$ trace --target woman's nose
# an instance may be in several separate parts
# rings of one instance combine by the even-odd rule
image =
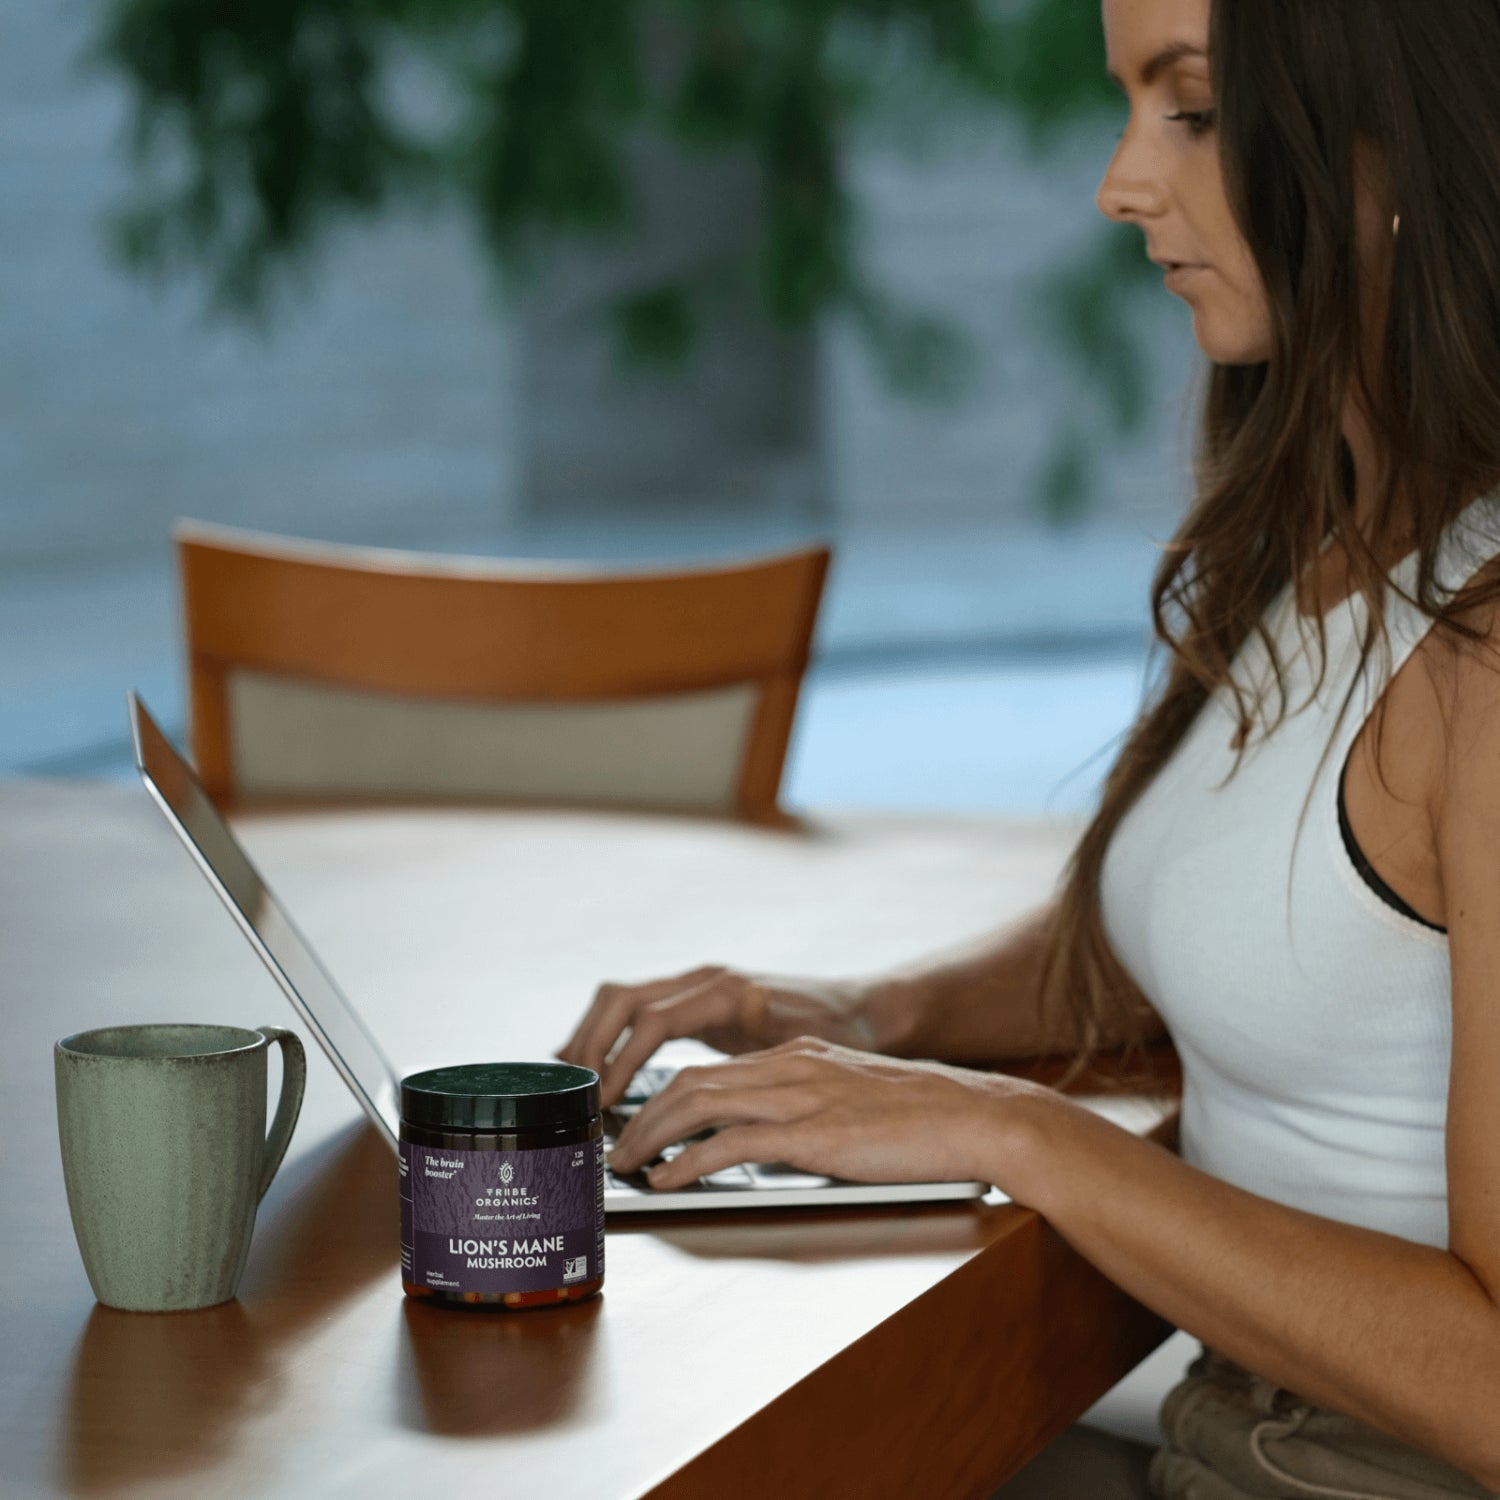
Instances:
[[[1140,159],[1129,150],[1127,139],[1117,149],[1096,193],[1096,204],[1101,214],[1117,222],[1135,222],[1160,214],[1166,199],[1159,184]]]
[[[1161,211],[1163,195],[1146,185],[1120,181],[1105,177],[1096,195],[1096,205],[1103,215],[1118,222],[1133,223],[1157,216]]]

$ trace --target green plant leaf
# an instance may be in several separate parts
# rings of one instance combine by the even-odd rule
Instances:
[[[1039,490],[1041,512],[1054,523],[1065,523],[1076,519],[1088,509],[1093,483],[1091,445],[1078,429],[1068,426],[1054,441],[1042,470]]]
[[[853,314],[887,380],[912,398],[955,400],[972,374],[974,350],[961,331],[890,298],[860,265],[856,215],[842,165],[853,125],[883,114],[929,112],[957,100],[1019,123],[1033,150],[1045,153],[1078,121],[1119,105],[1106,81],[1096,0],[260,0],[101,0],[87,62],[124,78],[130,92],[135,189],[106,225],[115,254],[138,275],[202,275],[215,307],[265,322],[282,286],[308,276],[316,248],[342,223],[450,195],[467,206],[495,267],[508,285],[564,242],[604,243],[628,236],[640,218],[628,147],[647,137],[756,164],[762,188],[762,221],[730,276],[752,285],[769,320],[796,327],[838,310]],[[1041,336],[1059,341],[1089,396],[1122,431],[1144,420],[1148,374],[1129,325],[1127,292],[1142,258],[1117,238],[1057,270],[1036,298]],[[649,365],[682,368],[714,307],[688,277],[627,288],[606,309],[624,355]],[[1089,466],[1059,449],[1042,489],[1063,510],[1089,484]],[[412,113],[398,86],[417,58],[442,107]]]
[[[670,283],[624,295],[613,300],[610,311],[615,330],[617,355],[622,365],[672,368],[683,364],[695,346],[698,330],[690,288],[682,283]]]

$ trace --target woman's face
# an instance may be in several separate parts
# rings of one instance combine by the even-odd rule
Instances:
[[[1271,354],[1271,318],[1259,272],[1229,208],[1218,155],[1208,56],[1210,0],[1102,0],[1109,72],[1129,101],[1129,121],[1096,196],[1100,210],[1110,219],[1139,225],[1145,234],[1148,257],[1165,267],[1167,288],[1191,307],[1196,340],[1211,362],[1229,365],[1264,363]]]

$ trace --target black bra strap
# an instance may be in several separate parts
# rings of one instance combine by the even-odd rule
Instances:
[[[1363,880],[1384,903],[1430,930],[1446,934],[1446,928],[1423,917],[1389,887],[1374,869],[1358,844],[1347,816],[1344,786],[1347,765],[1339,780],[1337,802],[1339,827],[1344,846],[1352,863]]]

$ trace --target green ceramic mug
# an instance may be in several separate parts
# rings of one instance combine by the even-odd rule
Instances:
[[[126,1310],[173,1311],[211,1306],[234,1297],[246,1261],[257,1208],[285,1153],[299,1113],[305,1082],[305,1057],[300,1040],[288,1030],[192,1024],[159,1024],[102,1028],[63,1038],[54,1047],[57,1106],[64,1176],[75,1233],[91,1285],[100,1303]],[[273,1040],[283,1048],[282,1092],[269,1137],[266,1133],[267,1055]]]

